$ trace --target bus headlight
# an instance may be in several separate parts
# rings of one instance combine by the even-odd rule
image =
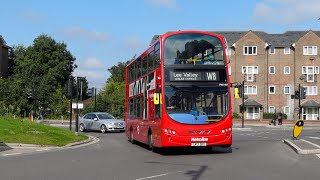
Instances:
[[[175,135],[176,133],[176,131],[174,130],[165,128],[164,131],[164,133],[169,134]]]
[[[232,131],[232,130],[231,126],[230,128],[228,128],[221,130],[221,133],[227,133]]]

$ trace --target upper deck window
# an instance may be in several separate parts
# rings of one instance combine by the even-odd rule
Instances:
[[[222,44],[220,40],[216,37],[207,35],[199,34],[181,34],[175,35],[169,37],[165,40],[164,49],[164,65],[183,64],[189,64],[210,65],[225,65],[225,61]]]

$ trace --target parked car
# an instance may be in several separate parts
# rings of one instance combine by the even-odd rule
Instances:
[[[124,132],[125,130],[125,121],[117,119],[115,117],[108,113],[102,112],[92,112],[86,114],[82,117],[79,120],[79,130],[82,132],[89,130],[101,131],[102,133],[109,132],[117,131]]]

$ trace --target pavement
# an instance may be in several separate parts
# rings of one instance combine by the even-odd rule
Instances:
[[[320,154],[320,145],[309,141],[305,139],[284,139],[283,142],[289,146],[298,154]],[[292,128],[292,131],[295,124],[295,120],[284,120],[282,124],[283,125],[278,125],[274,126],[273,124],[269,126],[270,120],[264,120],[258,121],[254,120],[248,120],[244,121],[244,128],[249,128],[253,126],[260,126],[268,128]],[[304,121],[304,129],[308,129],[315,128],[320,130],[320,120],[312,120],[314,121],[307,120],[309,121]],[[242,129],[242,121],[240,120],[234,120],[233,123],[234,128],[232,129]]]
[[[75,148],[84,146],[88,145],[93,144],[99,141],[99,139],[93,136],[88,136],[89,138],[85,140],[68,144],[62,147],[52,146],[36,145],[32,144],[12,143],[0,143],[0,156],[11,156],[15,155],[28,154],[38,152],[43,152],[48,151],[65,149],[70,148]]]

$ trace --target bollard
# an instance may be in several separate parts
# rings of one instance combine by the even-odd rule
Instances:
[[[304,125],[304,121],[299,119],[299,121],[298,119],[295,123],[295,125],[293,129],[293,139],[296,140],[297,140],[298,137],[301,133]]]

